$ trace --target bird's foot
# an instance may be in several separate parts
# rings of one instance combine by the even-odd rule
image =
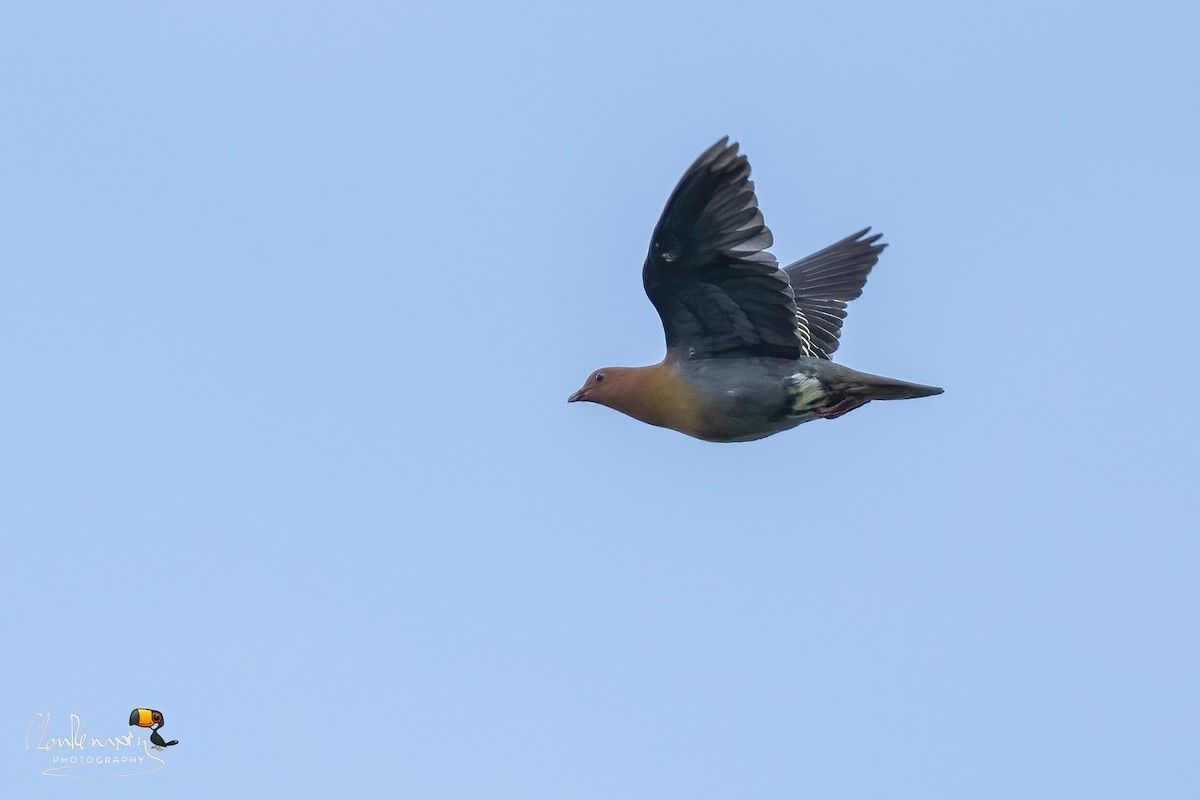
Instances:
[[[842,399],[821,408],[817,409],[817,413],[823,418],[832,420],[844,415],[868,403],[869,399],[853,397],[843,397]]]

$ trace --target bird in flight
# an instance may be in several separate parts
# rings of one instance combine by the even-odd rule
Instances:
[[[874,400],[908,399],[939,394],[944,390],[859,372],[832,362],[848,302],[860,296],[868,275],[885,245],[867,228],[782,269],[768,249],[774,241],[758,206],[747,158],[725,137],[702,154],[686,172],[670,197],[654,231],[643,270],[644,290],[662,318],[667,352],[661,363],[640,367],[608,367],[594,371],[568,401],[598,402],[648,424],[669,428],[708,442],[755,441],[818,418],[835,419]]]

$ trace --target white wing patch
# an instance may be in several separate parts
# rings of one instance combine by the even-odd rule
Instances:
[[[789,377],[786,389],[791,409],[791,416],[801,416],[814,414],[817,409],[824,406],[827,396],[819,380],[812,376],[804,373],[796,373]]]

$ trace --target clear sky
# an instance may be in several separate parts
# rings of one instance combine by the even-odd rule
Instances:
[[[406,798],[1194,798],[1200,795],[1200,529],[1197,493],[1197,258],[1200,14],[1195,3],[512,4],[508,3],[6,3],[0,14],[0,610],[4,647],[0,701],[0,785],[8,797],[384,796]],[[595,367],[658,361],[663,333],[639,279],[650,233],[669,192],[691,160],[725,133],[743,143],[780,261],[793,260],[869,224],[891,244],[850,314],[837,360],[859,369],[947,388],[941,397],[873,405],[752,444],[711,445],[565,399]],[[25,746],[34,715],[51,713],[49,736],[67,737],[72,712],[90,735],[119,736],[138,705],[164,711],[167,766],[149,776],[87,783],[41,776],[53,754]]]

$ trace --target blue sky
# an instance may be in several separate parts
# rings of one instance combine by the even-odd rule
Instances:
[[[1196,797],[1200,667],[1194,350],[1199,116],[1194,4],[835,4],[402,5],[381,3],[7,4],[0,17],[0,373],[0,525],[7,546],[0,570],[6,692],[0,698],[0,783],[23,796],[78,796],[78,782],[41,776],[51,755],[24,745],[31,719],[50,712],[52,735],[65,736],[73,712],[94,735],[121,735],[136,705],[164,711],[169,764],[151,776],[87,783],[89,797],[152,791],[174,799],[271,793],[439,798],[929,798]],[[648,237],[670,190],[694,156],[726,133],[743,143],[780,261],[793,260],[869,224],[891,244],[849,316],[837,360],[859,369],[946,387],[943,397],[870,407],[752,444],[710,445],[565,399],[595,367],[657,361],[662,329],[639,284]]]

